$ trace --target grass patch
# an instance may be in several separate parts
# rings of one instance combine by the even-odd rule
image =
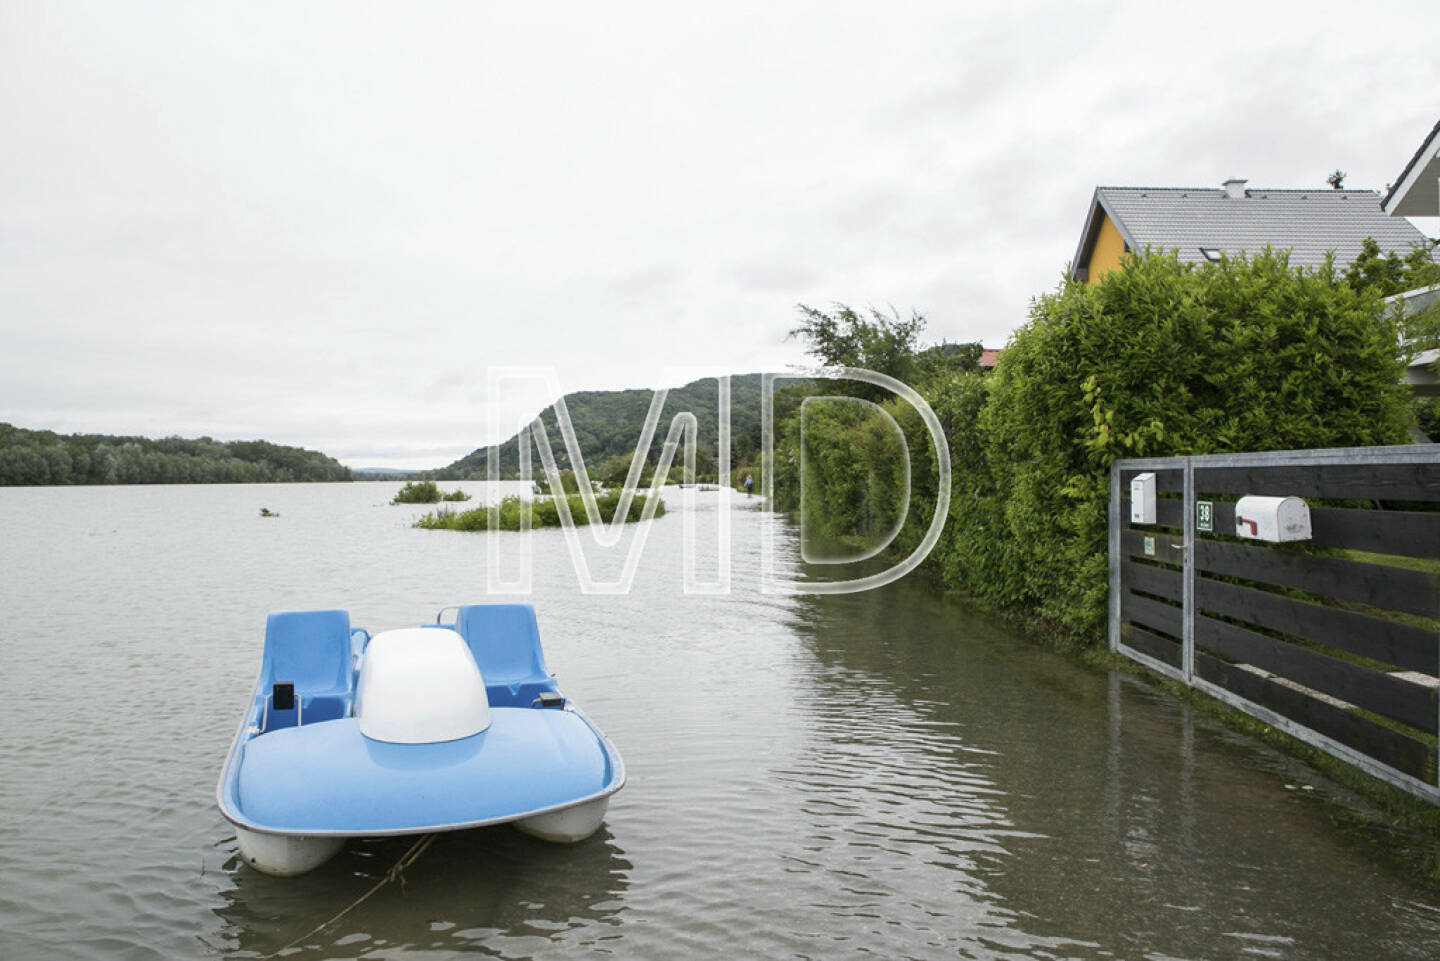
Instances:
[[[1336,556],[1358,561],[1403,568],[1428,573],[1440,573],[1440,558],[1416,558],[1397,555],[1382,554],[1356,550],[1342,549],[1334,552]]]
[[[563,509],[555,497],[537,497],[531,500],[511,496],[502,499],[496,510],[488,506],[460,512],[442,509],[422,516],[412,526],[423,529],[467,531],[506,530],[520,530],[528,515],[528,523],[531,528],[560,526]],[[596,504],[601,521],[610,523],[619,511],[621,492],[617,491],[596,495]],[[582,498],[576,493],[564,498],[574,525],[581,526],[590,523]],[[624,517],[625,523],[642,520],[650,495],[635,494]],[[664,501],[657,497],[654,508],[656,518],[666,513]]]

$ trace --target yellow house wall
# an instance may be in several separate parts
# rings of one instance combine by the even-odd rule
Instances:
[[[1088,265],[1087,283],[1098,283],[1104,274],[1121,266],[1121,256],[1125,250],[1125,244],[1123,238],[1108,216],[1102,213],[1100,226]]]

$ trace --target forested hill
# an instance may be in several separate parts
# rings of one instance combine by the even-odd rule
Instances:
[[[564,398],[588,472],[599,476],[618,474],[622,478],[638,442],[654,393],[649,388],[614,391],[585,391],[568,394]],[[718,385],[716,378],[706,378],[669,390],[651,446],[651,461],[657,459],[676,413],[690,411],[697,417],[700,468],[717,453]],[[731,415],[732,453],[746,463],[760,445],[760,373],[731,376]],[[434,474],[439,479],[466,479],[487,477],[489,447],[476,450]],[[559,467],[570,465],[551,405],[541,413]],[[518,434],[499,445],[501,476],[514,477],[519,467]],[[541,462],[532,444],[532,469],[538,474]],[[683,463],[679,451],[675,463]]]
[[[352,480],[349,469],[320,452],[261,441],[216,441],[206,436],[196,439],[169,437],[157,440],[137,437],[84,434],[62,435],[47,431],[27,430],[0,422],[0,486],[47,485],[198,483],[237,483]]]

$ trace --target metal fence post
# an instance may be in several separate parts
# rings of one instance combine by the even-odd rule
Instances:
[[[1119,643],[1121,606],[1120,573],[1121,536],[1120,527],[1120,469],[1118,463],[1112,463],[1110,481],[1110,492],[1108,508],[1108,552],[1109,580],[1107,630],[1109,652],[1117,653]]]
[[[1182,637],[1181,668],[1186,686],[1191,685],[1194,673],[1195,577],[1196,501],[1194,470],[1191,458],[1187,456],[1183,460],[1182,581]]]

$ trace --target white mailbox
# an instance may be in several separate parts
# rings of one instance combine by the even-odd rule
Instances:
[[[1143,472],[1133,477],[1130,483],[1131,513],[1130,522],[1136,524],[1156,524],[1156,475],[1152,472]]]
[[[1286,497],[1247,495],[1239,499],[1235,507],[1235,533],[1237,537],[1273,542],[1305,541],[1311,539],[1311,523],[1308,505],[1298,497]]]

